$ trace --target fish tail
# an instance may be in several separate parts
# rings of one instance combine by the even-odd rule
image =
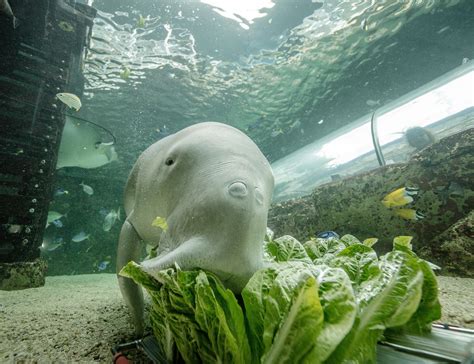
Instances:
[[[419,188],[413,187],[407,187],[409,186],[405,187],[405,191],[407,195],[411,197],[417,195],[419,191]]]
[[[421,220],[425,218],[426,217],[421,211],[417,210],[415,212],[415,220]]]
[[[20,23],[19,19],[14,16],[13,17],[13,28],[16,29],[20,24]]]

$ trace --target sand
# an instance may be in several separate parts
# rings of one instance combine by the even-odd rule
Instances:
[[[9,292],[0,290],[0,363],[22,362],[27,363],[75,362],[88,363],[96,362],[110,363],[112,358],[111,347],[119,343],[133,340],[133,331],[126,308],[121,297],[115,274],[91,274],[87,275],[47,277],[45,287]],[[447,277],[439,277],[440,299],[443,306],[443,316],[441,322],[470,328],[474,328],[474,279]],[[135,362],[146,362],[141,355],[136,355]]]
[[[87,275],[47,277],[45,287],[8,292],[0,290],[0,362],[10,361],[14,358],[19,359],[35,360],[46,363],[56,362],[112,362],[111,347],[119,343],[133,340],[133,329],[128,319],[126,308],[121,297],[115,274],[90,274]]]

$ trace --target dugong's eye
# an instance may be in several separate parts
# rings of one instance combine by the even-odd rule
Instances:
[[[167,158],[165,162],[166,165],[169,166],[174,164],[174,160],[171,158]]]

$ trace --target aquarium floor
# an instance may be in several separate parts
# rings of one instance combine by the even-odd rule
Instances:
[[[47,277],[45,287],[10,292],[0,291],[0,362],[53,362],[68,361],[89,363],[94,362],[110,363],[112,357],[110,348],[118,343],[133,340],[133,330],[128,318],[127,311],[120,294],[115,274],[92,274],[87,275]],[[474,328],[474,279],[447,277],[439,277],[440,297],[443,307],[443,316],[441,322]],[[135,363],[144,362],[143,356],[136,356]]]
[[[59,276],[47,277],[45,287],[14,291],[0,291],[0,363],[56,363],[60,362],[89,363],[93,362],[104,363],[112,363],[111,347],[117,344],[134,340],[133,330],[119,290],[115,274],[89,274],[87,275]],[[134,363],[147,362],[139,352],[135,357]]]

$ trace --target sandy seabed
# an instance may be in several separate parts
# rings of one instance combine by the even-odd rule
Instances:
[[[111,347],[134,339],[133,328],[119,290],[115,274],[91,274],[87,275],[47,277],[45,287],[14,291],[0,291],[0,363],[110,363],[112,359]],[[443,306],[443,316],[440,322],[471,328],[474,328],[474,279],[450,277],[439,277],[440,299]],[[140,354],[133,363],[146,362]]]

